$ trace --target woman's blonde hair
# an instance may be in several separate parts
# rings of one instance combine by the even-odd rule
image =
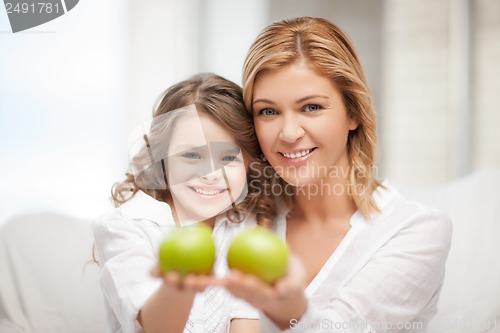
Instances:
[[[260,181],[255,181],[262,173],[259,168],[264,167],[255,158],[260,155],[260,149],[253,128],[252,117],[247,113],[243,102],[241,88],[234,83],[214,74],[206,73],[196,75],[172,86],[163,92],[156,101],[153,113],[153,121],[151,125],[151,131],[155,127],[162,127],[154,133],[158,135],[145,136],[146,146],[133,157],[124,181],[114,184],[111,191],[112,198],[116,206],[123,204],[131,198],[137,191],[141,190],[158,200],[172,204],[172,197],[167,182],[165,171],[165,164],[162,159],[150,168],[141,168],[139,172],[132,170],[136,165],[144,166],[143,161],[149,160],[150,148],[157,146],[151,140],[162,140],[167,143],[178,118],[182,116],[182,112],[177,112],[163,121],[153,122],[157,119],[171,111],[177,111],[193,104],[198,111],[208,115],[228,131],[235,138],[236,144],[240,147],[245,158],[249,160],[251,166],[247,173],[247,182],[253,184],[249,189],[248,194],[242,202],[226,213],[232,222],[240,222],[244,215],[250,212],[255,213],[259,224],[269,226],[274,218],[274,214],[262,196],[263,191],[256,184],[260,184]]]
[[[350,192],[357,207],[366,218],[372,213],[379,210],[372,196],[373,191],[381,184],[376,178],[375,170],[378,148],[376,129],[376,117],[362,67],[355,51],[346,34],[337,26],[325,19],[309,17],[298,17],[300,18],[287,19],[271,24],[263,30],[251,46],[244,64],[243,79],[243,91],[244,101],[248,111],[252,112],[253,88],[256,77],[262,72],[276,70],[298,62],[304,62],[317,73],[330,79],[332,83],[340,92],[349,117],[355,119],[359,124],[357,129],[350,131],[347,144],[349,163],[349,180]]]

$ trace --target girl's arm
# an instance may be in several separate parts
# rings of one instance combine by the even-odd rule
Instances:
[[[157,266],[157,258],[151,243],[159,240],[155,239],[154,226],[140,228],[140,222],[116,214],[95,220],[94,227],[95,244],[101,267],[100,283],[108,307],[113,316],[114,320],[124,333],[133,333],[140,332],[143,327],[146,332],[154,332],[164,328],[163,332],[170,328],[172,332],[182,332],[182,330],[172,330],[178,328],[184,328],[196,291],[201,288],[199,282],[191,282],[184,288],[179,288],[179,277],[174,274],[168,274],[161,278],[157,268],[151,275],[151,267]],[[154,315],[161,312],[161,316]]]
[[[231,321],[230,328],[230,333],[259,333],[260,331],[260,323],[258,319],[234,319]]]
[[[145,333],[167,332],[178,333],[183,332],[185,326],[191,309],[196,292],[204,291],[212,277],[199,275],[198,276],[188,275],[182,280],[176,272],[169,273],[162,276],[157,267],[152,270],[152,275],[159,278],[163,278],[163,283],[159,289],[148,299],[138,314],[138,321],[143,328]]]

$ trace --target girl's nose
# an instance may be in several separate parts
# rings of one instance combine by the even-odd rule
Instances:
[[[214,171],[205,175],[201,176],[202,179],[208,183],[214,183],[218,181],[221,177],[221,173],[222,173],[220,169],[218,169]]]

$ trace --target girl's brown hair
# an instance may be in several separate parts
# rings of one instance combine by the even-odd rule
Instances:
[[[309,17],[290,18],[272,24],[263,30],[252,45],[244,64],[243,79],[243,92],[246,109],[252,112],[253,86],[257,75],[264,71],[276,70],[298,62],[304,62],[317,73],[330,79],[333,85],[340,91],[349,116],[359,123],[357,129],[350,131],[347,144],[350,171],[349,169],[350,192],[358,208],[365,217],[379,210],[372,196],[373,191],[381,184],[376,178],[375,170],[378,148],[376,129],[376,117],[362,67],[353,46],[344,32],[337,26],[325,19]]]
[[[181,109],[194,104],[198,112],[203,112],[220,124],[234,137],[237,144],[241,149],[245,157],[250,163],[247,174],[247,182],[252,184],[245,199],[233,209],[229,210],[227,214],[231,221],[236,222],[240,221],[244,215],[250,212],[255,213],[258,223],[265,226],[271,225],[275,214],[263,198],[263,192],[260,187],[261,169],[263,165],[255,158],[260,155],[260,149],[254,131],[252,117],[247,113],[243,102],[241,88],[234,83],[214,74],[207,73],[196,75],[169,88],[160,95],[155,104],[153,115],[153,119],[172,111]],[[130,169],[126,174],[126,179],[119,183],[114,184],[111,191],[113,201],[117,207],[129,200],[137,191],[141,190],[158,200],[172,204],[172,196],[167,186],[144,186],[140,177],[150,177],[157,185],[163,180],[167,182],[161,168],[164,167],[162,160],[160,167],[152,169],[139,175]],[[175,117],[171,117],[167,123],[162,123],[164,136],[152,139],[167,141],[175,122]],[[145,149],[134,158],[141,159],[149,153]],[[134,161],[133,159],[129,168],[133,167]]]

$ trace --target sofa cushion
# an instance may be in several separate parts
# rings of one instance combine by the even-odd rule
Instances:
[[[17,217],[4,225],[0,231],[0,332],[31,332],[72,333],[105,332],[105,312],[98,280],[99,267],[92,260],[92,248],[93,244],[92,227],[90,222],[53,214],[38,214]]]

